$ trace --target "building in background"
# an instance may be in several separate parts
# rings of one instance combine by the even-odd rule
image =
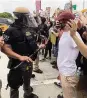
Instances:
[[[46,7],[46,12],[48,19],[50,17],[51,7]]]

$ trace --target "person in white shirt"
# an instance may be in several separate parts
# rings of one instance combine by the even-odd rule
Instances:
[[[63,92],[63,97],[66,98],[81,98],[83,97],[78,97],[79,93],[77,90],[77,86],[79,81],[79,77],[77,75],[77,71],[76,60],[78,56],[79,52],[78,48],[77,47],[77,46],[74,41],[70,35],[70,25],[69,27],[68,22],[70,19],[74,20],[75,18],[73,14],[70,12],[64,11],[58,16],[58,20],[60,23],[60,27],[62,27],[63,31],[63,33],[60,39],[59,44],[58,56],[57,60],[57,64],[59,69],[59,73],[60,75],[61,81]],[[76,34],[81,41],[81,38],[78,32],[76,32]]]

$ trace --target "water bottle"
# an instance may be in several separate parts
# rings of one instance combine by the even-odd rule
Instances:
[[[81,72],[81,67],[78,67],[77,72],[77,76],[79,76],[80,78]]]

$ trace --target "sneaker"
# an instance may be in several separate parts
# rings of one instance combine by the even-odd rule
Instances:
[[[51,67],[58,70],[57,65],[54,65]]]
[[[31,92],[33,92],[33,88],[31,86],[30,89],[31,87]]]
[[[34,70],[34,72],[42,74],[44,72],[42,70],[38,69],[39,70]]]
[[[53,61],[49,64],[55,65],[56,63],[56,61]]]
[[[62,88],[61,83],[54,82],[54,84],[60,88]]]
[[[50,57],[45,58],[51,60],[51,57]]]
[[[32,93],[28,96],[24,94],[24,98],[40,98],[35,94]]]
[[[58,95],[57,98],[64,98],[63,95]]]
[[[35,74],[32,74],[31,78],[35,78]]]
[[[49,57],[49,60],[51,60],[51,57]]]
[[[36,94],[30,93],[32,94],[28,97],[31,98],[39,98]]]
[[[47,60],[44,58],[41,60],[39,61],[43,62]]]

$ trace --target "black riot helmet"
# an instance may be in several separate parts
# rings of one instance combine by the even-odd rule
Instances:
[[[38,26],[34,18],[31,14],[27,8],[23,7],[17,7],[13,13],[15,17],[16,26],[17,24],[20,25],[21,25],[25,27],[32,27],[36,28]]]

